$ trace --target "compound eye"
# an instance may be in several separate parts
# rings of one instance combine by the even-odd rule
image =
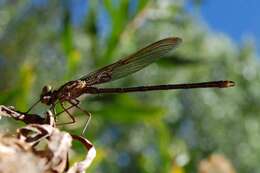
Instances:
[[[42,90],[42,95],[44,95],[50,92],[51,92],[52,88],[50,85],[46,85],[48,86],[44,86]]]

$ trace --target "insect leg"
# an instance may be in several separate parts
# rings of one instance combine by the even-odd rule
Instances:
[[[71,113],[67,110],[62,102],[60,102],[61,106],[63,109],[69,116],[72,121],[58,124],[56,125],[60,125],[71,124],[75,123],[75,118],[74,118],[72,114],[71,116]]]
[[[55,117],[63,113],[63,111],[64,113],[66,109],[67,111],[74,107],[74,105],[73,105],[69,106],[69,107],[64,109],[64,107],[62,111],[55,114]]]
[[[91,119],[91,113],[85,110],[78,106],[79,102],[79,100],[75,99],[73,100],[68,101],[71,102],[69,103],[76,107],[82,112],[89,117],[87,118],[89,119],[87,119],[82,132],[81,135],[84,136],[84,134],[89,123]],[[74,102],[76,103],[73,103]]]
[[[54,116],[54,119],[56,123],[56,111],[55,107],[57,103],[53,104],[52,104],[50,108],[50,110]]]

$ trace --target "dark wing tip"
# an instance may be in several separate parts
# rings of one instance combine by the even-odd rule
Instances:
[[[178,44],[182,43],[182,39],[178,37],[170,37],[166,38],[160,41],[168,41],[170,43],[178,45]]]
[[[158,46],[156,45],[162,45],[160,46],[167,45],[171,47],[174,48],[178,46],[179,46],[179,45],[182,41],[182,39],[178,37],[168,37],[163,39],[162,39],[152,44],[152,46],[154,45]]]

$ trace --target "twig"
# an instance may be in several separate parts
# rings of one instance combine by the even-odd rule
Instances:
[[[55,123],[53,115],[51,111],[47,111],[44,118],[36,114],[29,114],[14,110],[14,107],[9,107],[0,105],[0,117],[3,116],[12,118],[16,120],[22,121],[28,125],[24,127],[17,130],[17,137],[8,139],[9,141],[13,141],[15,143],[9,146],[11,150],[7,150],[5,144],[1,145],[1,143],[5,137],[0,138],[0,154],[3,152],[10,151],[16,146],[17,150],[17,144],[19,144],[18,150],[27,148],[25,153],[30,153],[35,156],[35,159],[39,159],[44,163],[41,168],[42,172],[47,173],[54,172],[60,173],[66,171],[69,173],[83,173],[91,164],[96,155],[96,151],[93,145],[86,139],[80,136],[74,135],[70,135],[69,133],[60,131],[55,127]],[[85,159],[83,161],[75,163],[70,169],[68,163],[68,152],[71,146],[72,139],[81,142],[87,150],[87,154]],[[45,140],[47,140],[47,147],[41,150],[37,149],[37,145]],[[0,166],[0,172],[7,172],[7,169],[3,170]],[[36,162],[28,161],[28,164]],[[18,156],[14,155],[13,158]],[[1,160],[0,164],[1,166],[2,159]],[[40,172],[38,169],[37,173]]]

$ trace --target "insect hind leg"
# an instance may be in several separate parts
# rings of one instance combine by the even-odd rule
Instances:
[[[69,112],[69,108],[70,110],[73,106],[74,108],[74,105],[68,108],[64,108],[66,107],[64,105],[61,101],[60,104],[64,111],[62,111],[68,113],[66,114],[70,116],[68,117],[72,120],[70,122],[60,123],[56,125],[59,125],[74,124],[76,122],[74,116]]]

